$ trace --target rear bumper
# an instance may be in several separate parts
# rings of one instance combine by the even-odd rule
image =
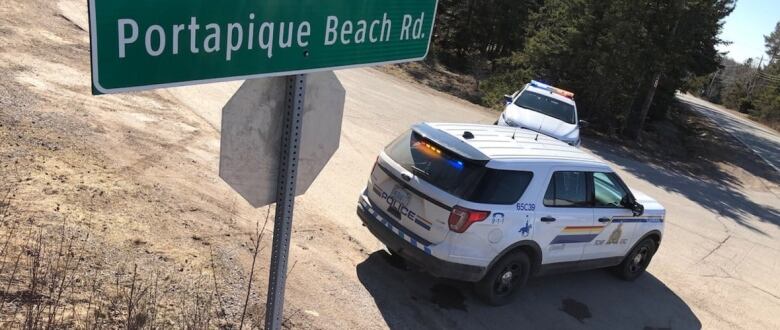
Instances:
[[[363,195],[357,207],[357,214],[364,224],[374,236],[395,253],[399,254],[435,277],[446,278],[464,281],[475,282],[481,279],[486,271],[485,267],[461,264],[446,261],[431,255],[431,248],[406,234],[404,229],[398,228],[384,218],[388,217],[384,212],[373,207]]]

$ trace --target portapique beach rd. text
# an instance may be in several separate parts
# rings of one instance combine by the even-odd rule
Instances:
[[[139,26],[138,22],[131,18],[117,19],[118,36],[118,57],[122,59],[129,58],[132,47],[143,47],[147,55],[154,57],[166,54],[178,55],[184,53],[224,53],[225,60],[230,62],[236,52],[261,51],[270,59],[274,56],[274,50],[293,47],[304,48],[309,46],[312,33],[324,33],[324,46],[390,42],[393,29],[400,29],[397,41],[415,40],[427,38],[423,28],[426,13],[422,12],[418,15],[405,14],[395,21],[386,13],[379,19],[341,20],[336,16],[325,16],[324,31],[312,31],[312,25],[309,21],[293,22],[274,22],[258,21],[254,13],[247,14],[247,21],[222,24],[214,23],[202,24],[197,17],[190,17],[189,22],[164,26],[160,25]]]

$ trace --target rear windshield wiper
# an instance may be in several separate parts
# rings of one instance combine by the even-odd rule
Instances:
[[[426,171],[417,167],[416,165],[412,165],[412,170],[423,174],[426,176],[430,176],[430,174]]]

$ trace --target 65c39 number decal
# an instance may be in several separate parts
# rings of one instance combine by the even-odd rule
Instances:
[[[536,205],[533,203],[518,203],[517,202],[516,207],[518,211],[535,211]]]

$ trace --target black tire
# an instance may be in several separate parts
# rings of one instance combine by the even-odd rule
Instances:
[[[636,279],[644,273],[652,258],[656,251],[657,247],[655,241],[649,238],[646,238],[634,247],[625,258],[622,263],[615,267],[613,270],[618,277],[627,281],[632,281]]]
[[[524,252],[515,252],[504,257],[492,267],[480,282],[475,283],[475,291],[486,303],[495,306],[500,306],[509,303],[516,292],[525,285],[529,277],[531,269],[529,258]]]

